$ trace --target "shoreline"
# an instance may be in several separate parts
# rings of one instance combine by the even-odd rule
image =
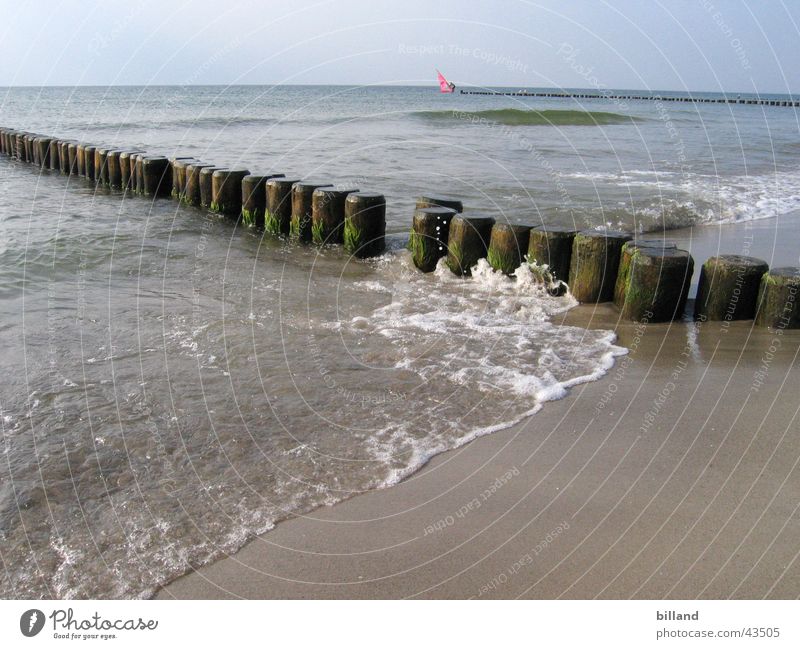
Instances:
[[[274,529],[247,542],[238,552],[191,571],[156,591],[155,598],[480,598],[717,598],[796,597],[800,588],[800,519],[800,439],[790,431],[797,426],[798,405],[790,388],[799,378],[800,331],[776,333],[752,327],[752,322],[646,325],[619,323],[612,305],[578,306],[563,316],[563,324],[616,330],[619,345],[629,349],[602,379],[574,387],[564,399],[546,403],[540,412],[520,423],[434,457],[425,467],[391,488],[375,490],[279,523]],[[715,254],[748,254],[766,259],[772,266],[797,265],[799,213],[776,218],[664,232],[696,258],[695,282],[704,259]]]

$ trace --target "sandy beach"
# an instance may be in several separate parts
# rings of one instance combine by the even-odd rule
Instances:
[[[687,320],[669,325],[619,323],[613,306],[578,307],[565,314],[565,324],[616,330],[619,344],[630,349],[603,379],[575,387],[565,399],[546,404],[542,411],[515,427],[480,438],[462,448],[437,456],[422,470],[395,487],[374,491],[278,524],[274,530],[253,539],[237,553],[191,572],[158,591],[158,598],[796,598],[800,593],[800,444],[797,396],[800,333],[753,329],[752,322],[696,324]],[[713,254],[748,254],[766,259],[772,266],[798,265],[800,215],[794,214],[776,219],[669,232],[665,235],[693,253],[697,267]]]

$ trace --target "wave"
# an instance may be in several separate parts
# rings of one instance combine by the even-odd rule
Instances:
[[[470,112],[454,110],[442,111],[418,111],[411,114],[427,119],[437,121],[457,121],[477,123],[492,122],[508,126],[596,126],[622,124],[628,124],[644,120],[635,117],[611,112],[574,110],[526,110],[511,108],[505,109],[494,109]]]

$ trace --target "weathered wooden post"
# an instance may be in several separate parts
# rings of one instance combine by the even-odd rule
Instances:
[[[461,200],[449,196],[432,194],[425,194],[418,197],[416,201],[415,209],[438,206],[442,207],[446,207],[451,209],[458,213],[463,213],[463,205]]]
[[[112,149],[107,152],[106,161],[107,173],[106,171],[107,181],[107,185],[112,189],[122,189],[122,180],[120,162],[121,151],[117,149]]]
[[[381,194],[373,192],[354,192],[349,194],[345,200],[345,216],[343,232],[343,242],[346,251],[357,258],[366,258],[380,255],[385,250],[386,204],[385,197]]]
[[[24,162],[28,162],[27,154],[26,139],[26,135],[23,133],[17,133],[16,138],[15,152],[17,160]]]
[[[144,195],[143,161],[147,154],[145,153],[135,153],[131,159],[132,178],[131,179],[132,193],[139,195]]]
[[[614,292],[613,301],[618,308],[622,309],[625,302],[625,294],[630,274],[631,265],[635,251],[641,248],[654,248],[658,250],[673,250],[677,249],[677,245],[673,242],[653,239],[636,239],[626,242],[622,247]]]
[[[47,158],[49,165],[49,169],[52,171],[60,171],[60,147],[61,141],[57,139],[52,139],[49,144]]]
[[[316,245],[335,244],[343,243],[344,218],[345,202],[348,195],[358,191],[357,189],[339,189],[328,187],[323,187],[315,190],[312,194],[312,240]]]
[[[291,225],[292,203],[292,186],[301,180],[296,178],[272,178],[267,181],[266,186],[267,203],[265,215],[265,231],[274,235],[289,236]]]
[[[29,163],[34,163],[33,142],[37,136],[33,133],[26,133],[24,138],[25,148],[25,161]]]
[[[214,212],[238,218],[241,214],[242,204],[242,191],[241,187],[242,179],[250,173],[247,169],[224,169],[214,171],[212,175],[212,195],[210,209]]]
[[[70,164],[69,147],[74,141],[69,140],[59,140],[59,168],[62,175],[69,175],[72,173]]]
[[[763,275],[761,280],[758,298],[758,303],[755,324],[759,326],[769,327],[778,330],[800,328],[800,267],[782,267],[773,269]]]
[[[577,301],[584,303],[608,302],[613,299],[622,246],[632,238],[628,233],[590,230],[577,233],[574,239],[570,266],[569,285],[570,291]]]
[[[122,150],[119,155],[120,175],[121,189],[130,191],[136,193],[136,179],[135,156],[142,152],[138,150]]]
[[[446,264],[455,275],[471,275],[471,268],[477,264],[479,259],[486,257],[492,228],[495,224],[495,219],[490,217],[466,217],[459,215],[454,215],[449,226]]]
[[[167,197],[170,195],[172,178],[169,160],[163,156],[145,156],[142,161],[143,194],[146,196],[159,197]]]
[[[517,268],[521,265],[528,250],[530,233],[532,226],[519,224],[497,223],[492,227],[489,245],[487,251],[487,262],[496,270],[501,271],[507,275],[512,275]]]
[[[79,175],[78,166],[78,152],[79,142],[70,142],[67,147],[68,157],[68,161],[69,175]]]
[[[95,171],[95,179],[98,186],[109,186],[107,163],[108,152],[113,149],[107,146],[98,146],[95,151],[95,159],[94,163]]]
[[[279,174],[259,175],[249,174],[242,179],[241,187],[242,195],[242,215],[243,223],[248,226],[260,229],[264,229],[265,219],[265,214],[267,202],[267,195],[266,184],[269,179],[277,177],[283,177],[283,174]]]
[[[84,170],[86,179],[93,182],[96,180],[95,173],[95,157],[96,145],[84,145]]]
[[[757,304],[758,294],[762,276],[768,271],[768,265],[765,261],[752,257],[736,255],[723,255],[710,258],[703,264],[700,275],[697,296],[695,303],[695,318],[702,320],[745,320],[754,318]]]
[[[219,171],[224,171],[228,169],[225,167],[218,167],[213,166],[209,167],[204,167],[200,169],[199,178],[199,188],[201,207],[210,209],[213,199],[213,174]]]
[[[186,169],[191,162],[197,162],[197,160],[191,157],[172,157],[170,161],[172,176],[172,182],[171,197],[182,202],[185,190],[186,178]]]
[[[694,268],[693,258],[688,252],[675,247],[633,246],[627,243],[630,256],[629,265],[625,275],[625,284],[621,309],[621,317],[628,320],[654,322],[666,322],[681,318],[684,312]]]
[[[332,187],[329,183],[309,181],[299,181],[292,186],[292,212],[290,226],[290,237],[303,242],[310,242],[312,239],[312,197],[315,190],[321,187]]]
[[[408,246],[415,266],[423,272],[432,272],[436,267],[438,260],[447,254],[449,228],[452,218],[456,215],[456,211],[452,208],[440,206],[433,206],[415,209]]]
[[[574,228],[567,226],[543,225],[532,229],[530,233],[528,252],[528,263],[537,267],[547,266],[546,275],[542,277],[552,294],[559,295],[564,291],[569,279],[569,273],[573,243],[577,232]]]
[[[76,165],[77,175],[85,178],[86,172],[86,143],[78,143],[77,148]]]
[[[187,205],[197,207],[201,206],[200,179],[200,172],[204,169],[210,169],[211,173],[218,168],[212,164],[196,161],[198,162],[191,162],[187,165],[185,173],[185,181],[182,202]],[[210,195],[210,186],[209,188],[209,197]]]

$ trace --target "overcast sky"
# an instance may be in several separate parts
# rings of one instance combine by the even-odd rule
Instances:
[[[537,1],[401,0],[250,1],[230,0],[103,0],[0,0],[0,85],[219,84],[239,83],[434,84],[436,67],[458,85],[548,86],[763,92],[800,92],[800,0],[541,0]]]

